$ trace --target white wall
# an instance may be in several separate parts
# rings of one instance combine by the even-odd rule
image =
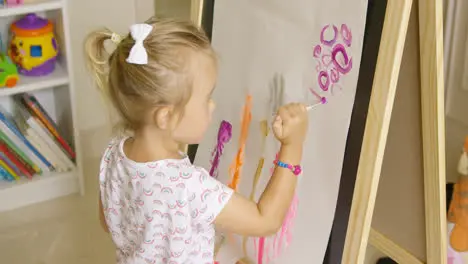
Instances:
[[[83,46],[84,40],[87,34],[91,31],[105,26],[118,33],[123,33],[128,32],[128,28],[135,20],[135,6],[134,1],[122,0],[101,0],[97,1],[91,0],[82,0],[78,1],[70,1],[70,17],[72,37],[72,51],[74,64],[75,78],[75,82],[78,91],[77,96],[79,116],[79,122],[80,130],[88,130],[100,127],[107,121],[107,116],[104,112],[105,110],[102,106],[98,91],[91,81],[90,75],[85,68]]]
[[[85,190],[87,194],[91,194],[90,198],[95,200],[97,192],[97,175],[100,156],[105,146],[107,145],[111,130],[109,119],[108,107],[105,106],[98,90],[91,80],[91,76],[87,71],[85,64],[83,46],[86,35],[93,30],[105,26],[119,33],[124,33],[128,31],[128,27],[135,22],[135,5],[134,1],[128,0],[69,0],[70,25],[71,29],[72,53],[71,51],[74,70],[74,81],[77,92],[76,97],[78,117],[78,124],[81,141],[83,159],[83,171],[86,185]]]
[[[458,180],[459,175],[457,171],[457,167],[458,161],[460,157],[464,142],[466,136],[468,136],[468,125],[461,122],[446,115],[446,155],[447,177],[447,182],[454,182]],[[467,120],[468,122],[468,115]]]
[[[190,10],[191,0],[155,0],[155,9],[156,13],[155,14],[159,16],[165,16],[169,15],[177,17],[186,18],[190,18]]]
[[[135,9],[136,15],[135,17],[137,22],[142,22],[155,15],[155,4],[160,0],[135,0]]]

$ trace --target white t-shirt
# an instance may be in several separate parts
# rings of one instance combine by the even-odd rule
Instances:
[[[127,138],[112,140],[103,156],[100,167],[100,192],[106,221],[113,240],[117,248],[117,263],[122,264],[164,263],[173,264],[212,264],[214,256],[215,231],[213,222],[233,194],[233,190],[211,177],[206,170],[192,165],[187,157],[180,159],[170,159],[144,163],[137,163],[127,158],[123,151],[123,144]]]

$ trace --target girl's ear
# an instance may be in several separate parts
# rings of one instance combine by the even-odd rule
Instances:
[[[153,118],[155,123],[158,128],[162,130],[166,130],[170,128],[170,126],[172,107],[166,106],[156,108],[153,113]]]

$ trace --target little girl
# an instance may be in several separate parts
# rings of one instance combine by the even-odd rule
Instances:
[[[192,165],[187,157],[179,151],[180,144],[198,144],[209,124],[216,105],[211,98],[216,83],[217,71],[216,56],[206,35],[192,23],[173,20],[151,19],[145,23],[131,26],[129,36],[122,37],[106,29],[93,32],[88,37],[85,44],[89,64],[100,87],[105,91],[120,117],[122,123],[131,136],[115,138],[108,144],[99,167],[101,223],[111,234],[117,250],[118,264],[163,263],[198,264],[213,263],[215,226],[232,233],[249,236],[266,236],[276,233],[282,224],[294,194],[308,123],[305,105],[291,104],[280,107],[273,125],[273,132],[281,144],[276,168],[265,190],[258,203],[253,202],[211,177],[205,169]],[[107,54],[103,46],[108,39],[114,42],[116,47],[112,53]]]

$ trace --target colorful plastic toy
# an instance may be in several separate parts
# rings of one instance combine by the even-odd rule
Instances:
[[[22,0],[6,0],[6,4],[10,6],[16,5],[20,5],[24,3],[24,1]]]
[[[9,54],[14,63],[18,65],[20,74],[28,76],[41,76],[49,74],[54,71],[58,53],[58,45],[53,30],[53,25],[51,21],[40,17],[34,14],[27,14],[26,16],[12,24],[11,29],[12,37],[9,49]]]
[[[0,87],[6,87],[10,88],[15,86],[19,79],[17,68],[17,66],[10,60],[8,56],[5,55],[0,53]]]

